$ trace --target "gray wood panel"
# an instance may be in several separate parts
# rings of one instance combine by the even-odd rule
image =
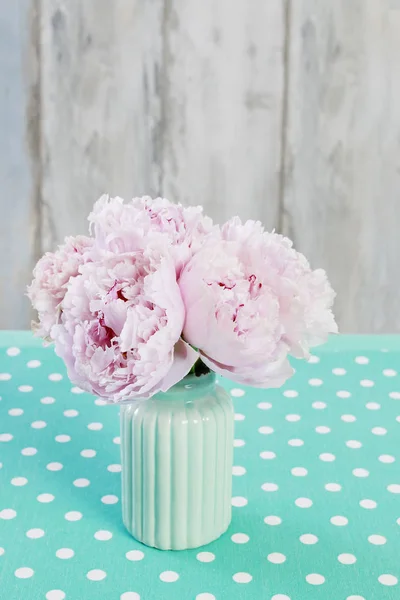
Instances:
[[[38,72],[36,28],[36,3],[31,0],[15,0],[0,3],[0,182],[1,186],[0,201],[0,328],[28,328],[30,321],[29,302],[25,296],[26,285],[31,279],[32,267],[40,249],[39,207],[40,165],[38,158]]]
[[[43,202],[43,247],[52,248],[68,234],[87,231],[87,216],[94,201],[103,193],[128,197],[145,194],[158,194],[160,186],[159,159],[160,82],[162,27],[162,0],[148,2],[119,0],[42,0],[41,38],[43,51],[42,60],[42,142],[43,164],[42,198]]]
[[[341,330],[347,332],[400,332],[400,286],[398,281],[400,198],[400,11],[389,10],[388,4],[380,0],[296,0],[291,2],[288,85],[288,105],[285,160],[284,229],[315,266],[325,267],[338,294],[336,309]]]
[[[284,42],[284,2],[280,0],[238,0],[234,2],[230,0],[202,0],[168,0],[164,21],[164,57],[162,191],[168,198],[186,203],[201,204],[219,222],[235,214],[245,218],[261,218],[269,228],[275,226],[279,219],[279,176],[281,161],[281,131],[284,70],[283,58]]]

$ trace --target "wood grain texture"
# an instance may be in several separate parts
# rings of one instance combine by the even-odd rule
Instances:
[[[281,159],[281,132],[283,85],[284,9],[285,3],[280,0],[244,0],[230,1],[166,0],[164,20],[164,56],[162,141],[162,190],[164,195],[173,200],[193,204],[203,204],[207,212],[219,222],[237,213],[244,218],[261,218],[269,228],[277,224],[279,216],[279,175]]]
[[[36,38],[37,10],[36,2],[29,0],[16,0],[0,3],[0,181],[1,185],[0,208],[0,328],[28,328],[30,320],[29,302],[25,296],[26,285],[31,281],[31,272],[38,250],[39,229],[38,190],[40,175],[39,171],[37,127],[38,121],[37,106],[39,69]]]
[[[42,73],[43,241],[44,249],[52,248],[68,234],[86,232],[88,214],[94,201],[103,193],[128,197],[145,194],[157,194],[160,188],[159,159],[160,86],[162,13],[162,0],[148,2],[117,0],[42,0]]]
[[[378,0],[325,0],[293,0],[291,4],[290,13],[287,129],[285,143],[285,180],[283,222],[286,232],[310,259],[313,265],[325,267],[338,293],[336,310],[342,331],[363,332],[400,332],[400,287],[398,281],[398,262],[400,247],[398,231],[400,208],[400,13],[389,9],[388,3]]]

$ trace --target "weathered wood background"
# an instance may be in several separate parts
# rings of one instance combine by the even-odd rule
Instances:
[[[400,1],[394,0],[88,0],[15,0],[0,2],[0,328],[28,328],[31,316],[24,291],[37,256],[59,243],[65,235],[87,231],[86,217],[94,200],[103,192],[128,197],[141,194],[160,195],[186,203],[202,204],[218,222],[234,214],[263,221],[266,226],[288,234],[315,266],[325,266],[337,291],[336,313],[343,332],[400,332],[399,236],[400,214]]]

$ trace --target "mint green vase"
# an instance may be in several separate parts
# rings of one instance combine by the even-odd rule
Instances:
[[[146,545],[162,549],[180,550],[198,547],[209,543],[225,532],[231,522],[231,502],[234,414],[231,397],[216,383],[214,372],[199,377],[192,375],[186,377],[166,393],[159,393],[150,399],[121,405],[122,512],[124,524],[129,532],[138,540]]]

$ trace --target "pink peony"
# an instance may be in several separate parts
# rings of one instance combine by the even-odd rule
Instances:
[[[156,245],[165,253],[169,253],[173,258],[178,276],[183,267],[201,246],[205,238],[214,230],[211,219],[203,215],[202,207],[184,207],[180,204],[174,204],[163,198],[152,199],[149,197],[135,198],[126,204],[120,197],[112,198],[104,195],[95,204],[92,212],[89,216],[90,228],[94,233],[98,248],[118,253],[144,250],[149,243]]]
[[[161,258],[157,252],[148,251],[120,254],[109,254],[101,259],[81,266],[80,274],[70,281],[62,305],[61,323],[52,327],[51,334],[55,341],[56,351],[65,361],[70,379],[85,390],[118,403],[125,399],[147,398],[160,390],[165,391],[184,377],[197,359],[197,353],[187,344],[180,339],[184,320],[184,307],[176,280],[174,264],[168,256]]]
[[[54,252],[47,252],[38,262],[33,272],[34,277],[32,283],[28,288],[28,295],[34,308],[38,311],[39,323],[34,324],[36,332],[39,336],[49,337],[52,326],[59,321],[60,306],[66,292],[68,281],[77,274],[81,264],[90,259],[90,253],[94,241],[86,236],[66,237],[64,244],[59,246],[58,250]]]
[[[312,271],[305,257],[293,249],[290,240],[274,233],[266,233],[259,222],[248,221],[243,225],[237,217],[222,226],[220,239],[212,239],[191,259],[182,272],[179,283],[186,310],[186,317],[183,334],[185,340],[200,350],[202,360],[212,369],[240,383],[263,387],[279,387],[291,375],[292,370],[287,359],[288,352],[301,358],[308,356],[309,347],[324,342],[329,332],[337,332],[337,327],[331,310],[334,294],[323,270]]]

